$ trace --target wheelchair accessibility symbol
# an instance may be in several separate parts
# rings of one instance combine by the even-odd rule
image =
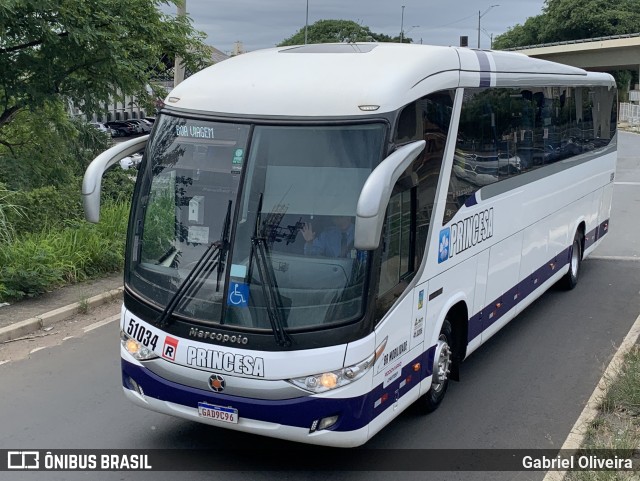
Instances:
[[[229,306],[240,307],[248,307],[249,290],[249,286],[246,284],[231,282],[229,287],[228,302]]]

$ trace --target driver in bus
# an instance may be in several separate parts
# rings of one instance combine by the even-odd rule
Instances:
[[[301,230],[302,235],[305,241],[304,252],[307,255],[312,255],[332,257],[351,257],[351,252],[353,248],[354,238],[354,224],[350,216],[335,216],[332,220],[332,225],[317,235],[313,230],[312,223],[306,223]]]

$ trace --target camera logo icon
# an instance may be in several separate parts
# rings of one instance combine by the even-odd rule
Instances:
[[[39,469],[39,451],[8,451],[7,456],[7,468],[11,470],[24,470]]]

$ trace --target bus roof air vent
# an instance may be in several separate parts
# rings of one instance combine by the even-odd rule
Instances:
[[[280,50],[279,53],[366,53],[371,52],[378,44],[341,43],[337,44],[311,44]]]

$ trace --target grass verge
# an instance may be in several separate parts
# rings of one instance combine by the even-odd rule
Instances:
[[[607,390],[601,401],[597,417],[591,422],[579,454],[587,455],[605,451],[614,451],[618,457],[634,459],[634,466],[638,465],[640,454],[640,347],[636,344],[625,356],[619,374],[613,379],[607,380]],[[589,481],[640,480],[639,472],[617,471],[573,471],[567,473],[565,480],[572,481]]]
[[[129,204],[121,202],[107,204],[102,208],[100,224],[91,224],[84,221],[76,221],[59,228],[48,228],[42,232],[25,234],[14,239],[0,248],[0,301],[34,297],[61,285],[85,280],[110,272],[120,271],[123,267],[124,253]]]

